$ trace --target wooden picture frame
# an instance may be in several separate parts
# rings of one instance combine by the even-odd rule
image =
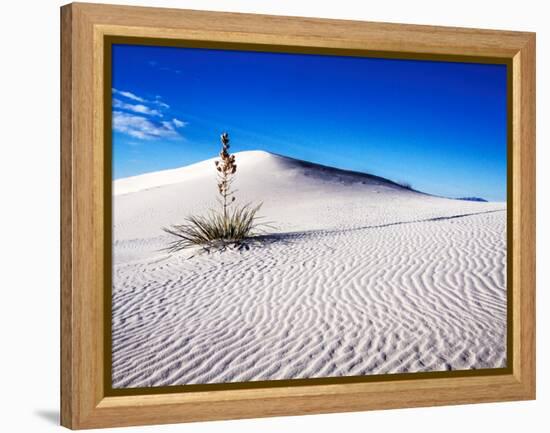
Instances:
[[[350,411],[535,399],[535,33],[302,18],[74,3],[61,7],[61,417],[61,425],[74,429]],[[510,65],[511,117],[511,175],[508,180],[511,197],[511,244],[508,252],[513,272],[508,282],[511,368],[502,374],[482,374],[447,377],[429,376],[398,376],[393,379],[343,383],[339,382],[277,386],[134,395],[110,395],[105,380],[105,318],[109,311],[104,294],[108,281],[109,255],[106,251],[106,215],[111,206],[105,202],[106,174],[104,161],[107,157],[104,106],[104,63],[108,52],[105,41],[115,37],[161,39],[165,41],[185,40],[198,46],[244,46],[302,52],[358,54],[405,58],[453,57],[471,60],[498,59]]]

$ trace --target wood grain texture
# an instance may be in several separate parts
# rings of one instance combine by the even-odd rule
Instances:
[[[73,411],[75,397],[72,370],[73,360],[72,293],[72,154],[72,132],[71,128],[72,98],[72,10],[64,7],[61,11],[61,80],[60,85],[61,95],[61,150],[60,154],[61,206],[60,238],[61,252],[60,262],[61,292],[60,296],[61,326],[61,372],[60,376],[61,402],[60,406],[61,424],[69,427],[73,426],[70,415]]]
[[[535,39],[534,34],[514,58],[514,138],[514,191],[514,210],[519,214],[514,219],[514,249],[515,271],[513,288],[514,292],[514,314],[518,317],[514,322],[514,341],[515,363],[514,374],[534,399],[535,397],[535,298],[536,272],[535,263],[536,197],[535,184],[536,174],[535,121],[536,117],[535,78]]]
[[[61,70],[61,247],[61,423],[70,429],[286,415],[531,399],[535,397],[535,37],[532,33],[300,18],[87,4],[76,4],[62,7]],[[103,384],[104,262],[104,168],[103,125],[103,45],[105,36],[132,36],[195,41],[256,44],[316,49],[368,50],[399,54],[433,54],[496,58],[513,61],[513,165],[512,169],[513,209],[513,373],[504,375],[274,388],[266,388],[136,396],[106,397]]]

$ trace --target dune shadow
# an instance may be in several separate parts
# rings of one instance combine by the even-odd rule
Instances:
[[[252,245],[256,244],[259,245],[268,245],[278,243],[288,244],[295,240],[308,234],[311,231],[304,231],[300,232],[286,232],[272,233],[261,235],[255,236],[246,241]],[[311,232],[313,233],[318,232],[313,230]]]
[[[427,222],[436,222],[461,218],[479,215],[507,211],[504,209],[494,210],[437,217],[432,217],[424,219],[391,222],[391,223],[369,225],[356,227],[337,229],[308,230],[304,231],[275,233],[262,235],[251,238],[250,246],[257,242],[259,246],[277,243],[284,243],[288,244],[311,237],[328,236],[336,234],[340,234],[367,230],[384,228],[401,225],[413,224]]]
[[[272,245],[290,245],[312,237],[319,238],[336,235],[375,229],[380,229],[394,226],[403,225],[450,220],[472,216],[506,211],[504,208],[495,210],[426,218],[413,220],[399,221],[389,223],[337,229],[318,229],[302,231],[288,232],[267,233],[254,236],[244,240],[233,246],[225,245],[222,247],[204,247],[189,257],[189,259],[201,254],[216,252],[222,252],[229,249],[240,251],[247,251],[253,248],[260,248]]]
[[[351,228],[347,229],[337,230],[339,232],[345,232],[362,230],[369,229],[373,229],[382,228],[399,225],[413,224],[417,223],[430,222],[442,221],[456,219],[471,216],[501,212],[505,211],[505,209],[498,209],[494,210],[452,215],[447,216],[433,217],[422,219],[403,221],[399,221],[390,223],[375,225]]]

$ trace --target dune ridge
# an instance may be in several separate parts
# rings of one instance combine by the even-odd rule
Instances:
[[[113,322],[113,384],[114,388],[232,382],[504,367],[506,363],[506,204],[444,199],[409,190],[382,178],[323,167],[263,152],[237,153],[239,200],[264,201],[263,214],[278,225],[269,243],[247,250],[197,255],[190,251],[169,255],[161,250],[168,240],[159,227],[180,221],[187,214],[207,211],[215,182],[211,160],[184,168],[115,181],[114,213]]]

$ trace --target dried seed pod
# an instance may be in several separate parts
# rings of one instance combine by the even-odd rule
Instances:
[[[226,131],[220,135],[221,147],[219,154],[220,159],[215,161],[215,165],[218,173],[218,191],[221,196],[220,202],[222,206],[224,219],[228,217],[228,207],[236,200],[230,187],[232,176],[236,173],[237,167],[235,163],[235,156],[230,154],[228,149],[230,148],[229,141],[229,136]]]

